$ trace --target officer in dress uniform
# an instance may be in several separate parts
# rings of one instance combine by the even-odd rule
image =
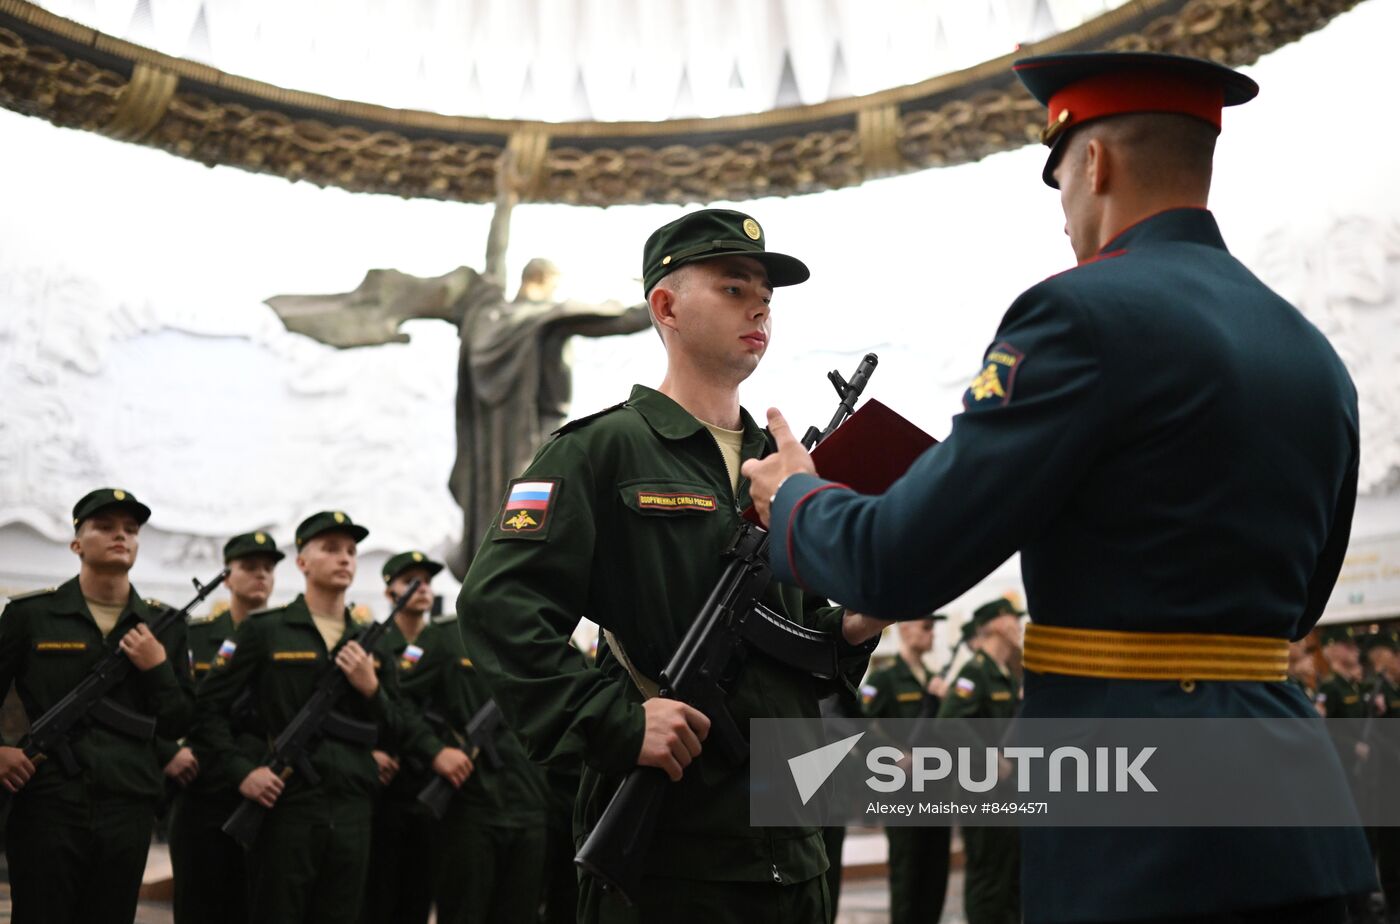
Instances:
[[[250,918],[258,922],[342,924],[358,917],[363,903],[370,848],[373,797],[379,785],[379,769],[371,753],[377,738],[394,742],[458,786],[468,772],[469,758],[460,748],[446,746],[399,697],[397,665],[382,643],[369,653],[354,639],[362,627],[353,617],[344,597],[355,576],[358,544],[369,532],[342,511],[323,511],[306,518],[296,530],[297,564],[307,580],[305,592],[286,606],[255,613],[236,629],[228,651],[217,656],[198,690],[198,724],[195,735],[237,784],[240,795],[270,809],[248,856]],[[241,748],[235,706],[245,688],[253,690],[253,704],[270,740],[275,739],[311,697],[319,678],[330,663],[344,673],[351,687],[334,707],[341,716],[340,730],[316,741],[308,757],[318,783],[295,771],[286,781]]]
[[[940,921],[946,892],[950,855],[951,828],[947,826],[912,826],[890,825],[885,827],[888,849],[891,924],[912,924]],[[946,618],[938,616],[898,623],[899,654],[889,667],[871,674],[861,693],[870,692],[865,704],[865,716],[875,719],[912,720],[931,713],[936,715],[947,688],[946,681],[930,672],[922,660],[932,647],[935,619]]]
[[[178,780],[183,787],[173,803],[170,826],[170,852],[174,882],[173,911],[176,924],[242,924],[248,920],[246,867],[243,849],[221,829],[239,803],[238,780],[228,778],[223,767],[195,736],[191,736],[168,763],[165,774],[171,777],[171,765],[182,764],[188,768]],[[224,561],[230,573],[225,585],[231,595],[227,611],[190,620],[188,631],[189,661],[196,684],[207,674],[216,659],[227,652],[237,628],[254,612],[264,609],[273,590],[275,565],[285,557],[270,534],[260,531],[233,536],[223,547]],[[238,736],[243,753],[251,760],[259,760],[266,746],[265,732],[253,714],[249,697],[237,711]]]
[[[638,765],[660,768],[674,781],[666,796],[634,908],[589,877],[580,883],[581,921],[753,922],[826,919],[831,913],[823,874],[828,865],[819,828],[750,828],[748,768],[702,752],[710,720],[690,706],[656,694],[655,681],[724,570],[724,552],[750,499],[739,463],[766,450],[767,436],[739,404],[738,386],[757,366],[769,343],[773,287],[803,282],[809,270],[795,258],[767,250],[763,229],[752,217],[727,209],[691,212],[655,231],[643,248],[643,277],[651,313],[667,353],[667,373],[658,389],[636,386],[625,403],[565,426],[541,449],[522,477],[514,480],[464,582],[457,611],[468,650],[508,720],[538,761],[583,760],[575,834],[587,834],[627,772]],[[753,717],[815,717],[826,685],[758,651],[748,657],[728,706],[741,728]],[[840,666],[848,683],[862,676],[880,626],[774,581],[761,599],[782,617],[833,633]],[[586,616],[605,629],[597,667],[581,666],[567,644],[575,627]]]
[[[1037,284],[1014,301],[982,358],[947,440],[929,450],[883,496],[864,496],[820,479],[780,414],[769,414],[779,452],[745,468],[774,540],[770,553],[776,575],[877,616],[912,619],[954,598],[1018,550],[1033,621],[1025,633],[1025,717],[1314,717],[1306,698],[1285,682],[1288,640],[1304,637],[1320,617],[1343,561],[1355,502],[1359,453],[1356,389],[1323,334],[1232,257],[1206,204],[1223,107],[1248,101],[1258,90],[1251,79],[1209,61],[1140,53],[1047,55],[1019,61],[1015,72],[1047,110],[1045,183],[1058,187],[1077,267]],[[1375,884],[1360,828],[1320,829],[1024,829],[1022,893],[1027,922],[1167,920],[1340,921],[1346,897]],[[1296,733],[1310,740],[1317,726],[1299,723]]]
[[[95,719],[73,732],[69,754],[46,754],[43,761],[31,761],[19,747],[0,747],[0,780],[13,796],[6,834],[13,921],[22,924],[129,924],[134,918],[153,827],[155,805],[163,790],[162,756],[156,739]],[[83,496],[72,511],[75,536],[69,547],[80,560],[80,574],[59,587],[14,597],[0,616],[0,697],[14,684],[30,723],[38,719],[88,676],[95,664],[114,650],[121,650],[135,667],[108,697],[117,705],[155,720],[155,736],[173,741],[184,735],[194,715],[184,622],[173,623],[157,637],[148,628],[162,605],[140,597],[128,578],[138,552],[140,530],[151,510],[125,489],[103,488]]]

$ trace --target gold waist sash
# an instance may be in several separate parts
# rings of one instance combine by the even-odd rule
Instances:
[[[1074,629],[1030,624],[1026,628],[1023,662],[1025,669],[1039,673],[1102,678],[1148,680],[1285,681],[1288,662],[1288,640],[1279,638],[1211,634],[1134,632]]]

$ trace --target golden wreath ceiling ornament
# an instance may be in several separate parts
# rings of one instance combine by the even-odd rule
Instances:
[[[654,122],[535,122],[461,117],[377,106],[276,87],[119,40],[18,0],[0,0],[0,105],[24,114],[155,148],[209,165],[225,165],[355,191],[481,203],[495,200],[497,160],[507,148],[513,153],[522,201],[594,205],[704,202],[806,194],[856,185],[867,179],[962,163],[1038,141],[1043,112],[1010,75],[1011,55],[922,82],[867,95],[747,115]],[[1095,48],[1186,53],[1238,67],[1320,28],[1361,0],[1136,0],[1063,33],[1021,49],[1015,56]]]

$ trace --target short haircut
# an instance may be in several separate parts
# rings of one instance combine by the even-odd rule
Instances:
[[[1081,127],[1069,140],[1066,156],[1077,156],[1090,139],[1098,138],[1125,161],[1128,172],[1139,182],[1157,187],[1201,184],[1209,187],[1218,132],[1215,127],[1193,117],[1170,113],[1132,113],[1095,120]]]
[[[696,264],[691,263],[683,265],[664,276],[653,285],[652,289],[647,292],[648,310],[648,316],[652,326],[664,344],[664,337],[649,304],[650,294],[658,288],[664,288],[676,295],[680,294],[688,285],[691,268]]]

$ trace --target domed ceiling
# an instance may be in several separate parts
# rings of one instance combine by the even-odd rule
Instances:
[[[475,202],[492,200],[504,184],[526,200],[590,204],[705,201],[799,194],[853,185],[869,178],[974,160],[1036,140],[1042,112],[1010,76],[1009,61],[1023,54],[1094,48],[1147,49],[1199,55],[1238,66],[1320,27],[1358,0],[575,0],[46,0],[0,0],[0,105],[66,126],[94,130],[194,159],[355,190]],[[503,152],[513,153],[510,175],[496,176]]]

